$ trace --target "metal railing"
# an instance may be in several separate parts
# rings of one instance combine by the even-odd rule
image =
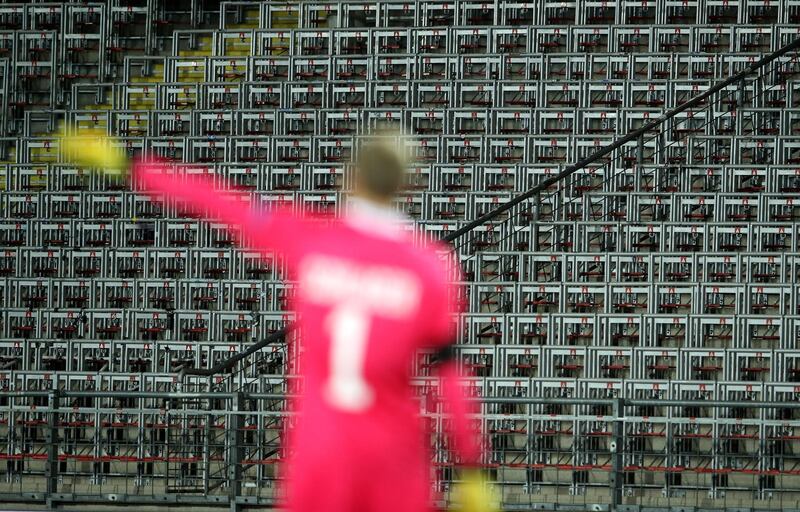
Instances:
[[[771,402],[757,401],[628,399],[601,395],[593,399],[555,396],[482,398],[482,412],[476,419],[485,426],[486,466],[502,494],[504,510],[655,510],[736,509],[743,506],[772,510],[793,508],[800,492],[800,401]],[[0,401],[0,501],[44,503],[51,507],[69,503],[114,504],[189,504],[236,509],[252,506],[272,506],[279,503],[277,462],[282,458],[281,446],[284,424],[290,413],[263,410],[263,403],[288,399],[286,395],[259,393],[179,393],[51,390],[6,392]],[[432,453],[437,473],[434,490],[438,506],[446,506],[451,500],[453,455],[440,442]],[[442,409],[423,414],[438,437],[444,424]]]

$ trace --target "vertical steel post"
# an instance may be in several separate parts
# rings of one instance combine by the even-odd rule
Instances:
[[[240,509],[237,499],[241,494],[242,482],[242,467],[241,462],[243,457],[242,450],[242,427],[243,423],[241,413],[243,409],[244,396],[242,392],[237,392],[233,397],[229,417],[228,426],[226,430],[227,458],[226,462],[227,470],[229,505],[230,512],[238,512]]]
[[[611,512],[618,511],[622,501],[622,495],[624,479],[623,468],[623,431],[624,403],[624,399],[616,399],[613,405],[613,423],[612,434],[611,457],[610,490],[611,494],[610,507]]]
[[[54,495],[58,492],[58,473],[59,467],[58,450],[59,446],[58,429],[58,413],[60,393],[58,389],[54,389],[49,392],[48,399],[47,428],[45,438],[46,440],[47,460],[45,468],[46,488],[46,499],[47,507],[51,510],[58,508]]]

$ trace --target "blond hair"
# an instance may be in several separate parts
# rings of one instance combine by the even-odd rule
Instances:
[[[374,196],[385,199],[389,199],[396,195],[405,185],[406,177],[407,159],[397,144],[398,137],[382,132],[379,137],[368,140],[359,150],[355,161],[355,177],[357,185],[362,191]]]

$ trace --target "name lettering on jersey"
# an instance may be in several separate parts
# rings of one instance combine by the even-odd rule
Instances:
[[[305,300],[312,303],[334,305],[346,302],[372,314],[394,318],[410,316],[419,306],[422,287],[417,276],[401,268],[384,265],[372,265],[360,264],[339,258],[317,254],[308,256],[299,263],[299,292]]]

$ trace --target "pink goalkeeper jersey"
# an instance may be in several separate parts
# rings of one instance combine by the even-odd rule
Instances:
[[[251,249],[281,252],[286,256],[292,279],[298,283],[293,305],[303,337],[298,369],[303,379],[302,393],[292,409],[299,411],[297,424],[290,435],[287,506],[293,511],[427,510],[431,463],[410,380],[410,367],[416,350],[427,347],[443,347],[452,342],[450,288],[447,269],[433,248],[423,248],[412,243],[411,236],[387,210],[359,202],[347,216],[332,223],[313,222],[284,212],[265,214],[254,211],[247,203],[219,193],[205,179],[183,179],[170,174],[159,164],[138,163],[133,176],[154,198],[162,195],[179,200],[185,208],[236,227],[244,243]],[[455,449],[464,463],[477,463],[480,452],[477,433],[472,430],[467,418],[468,406],[459,388],[454,362],[441,367],[443,396],[451,403]]]

